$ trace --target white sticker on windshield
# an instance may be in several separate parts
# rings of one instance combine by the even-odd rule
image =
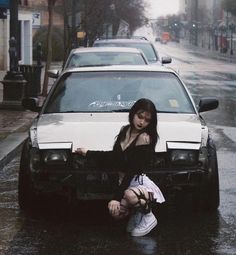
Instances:
[[[116,107],[127,108],[131,108],[136,101],[95,101],[91,103],[90,102],[89,107],[98,108],[106,108],[108,107],[112,109],[112,108]]]

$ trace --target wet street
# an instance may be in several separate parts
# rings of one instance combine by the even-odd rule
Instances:
[[[221,200],[219,209],[217,213],[205,213],[193,210],[191,202],[186,195],[180,194],[175,203],[164,206],[157,210],[158,225],[153,232],[144,237],[132,238],[125,233],[125,225],[112,221],[106,213],[105,205],[99,204],[69,204],[59,198],[47,198],[44,205],[36,204],[34,210],[26,213],[19,210],[17,196],[17,185],[19,162],[19,155],[0,172],[0,255],[28,255],[93,255],[143,254],[168,255],[236,255],[236,176],[235,171],[236,159],[235,154],[236,148],[236,64],[201,56],[190,49],[186,50],[173,43],[163,45],[155,43],[160,55],[170,55],[173,59],[173,63],[168,65],[178,71],[197,103],[200,97],[216,96],[220,103],[218,109],[204,113],[203,115],[209,127],[217,147],[220,182],[220,196]]]

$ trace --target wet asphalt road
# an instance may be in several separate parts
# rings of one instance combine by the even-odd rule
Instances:
[[[147,237],[131,238],[125,232],[125,225],[111,221],[104,210],[105,206],[101,205],[80,204],[70,205],[58,198],[48,198],[45,205],[35,205],[35,209],[29,213],[24,213],[19,210],[17,199],[17,179],[19,164],[19,157],[17,157],[0,172],[0,254],[24,254],[51,255],[58,254],[62,255],[99,254],[103,255],[110,254],[131,254],[196,255],[204,254],[209,255],[232,255],[236,254],[236,176],[235,171],[236,159],[235,155],[236,147],[236,64],[227,63],[197,56],[178,47],[173,44],[165,45],[156,44],[161,54],[167,53],[173,57],[172,67],[179,71],[182,77],[197,103],[201,96],[218,96],[220,103],[219,109],[204,114],[205,118],[213,136],[217,147],[220,181],[220,189],[221,203],[217,213],[203,213],[192,210],[191,202],[187,197],[180,194],[177,203],[161,208],[157,211],[158,227]]]

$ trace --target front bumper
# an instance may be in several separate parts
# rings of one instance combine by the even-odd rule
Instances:
[[[32,173],[33,184],[36,190],[45,193],[51,192],[64,193],[66,190],[71,189],[75,191],[78,199],[83,199],[87,200],[94,199],[111,199],[118,187],[119,179],[118,172],[105,169],[97,171],[94,167],[89,168],[79,169],[70,165],[71,166],[52,166],[36,172]],[[202,184],[207,176],[207,171],[199,167],[193,167],[189,168],[165,168],[151,169],[145,172],[159,187],[164,193],[173,188],[192,190]]]

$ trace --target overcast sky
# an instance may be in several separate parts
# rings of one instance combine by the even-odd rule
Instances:
[[[159,16],[164,16],[168,14],[175,14],[178,12],[179,8],[179,0],[145,0],[150,4],[150,8],[148,11],[148,16],[151,18],[156,18]]]

